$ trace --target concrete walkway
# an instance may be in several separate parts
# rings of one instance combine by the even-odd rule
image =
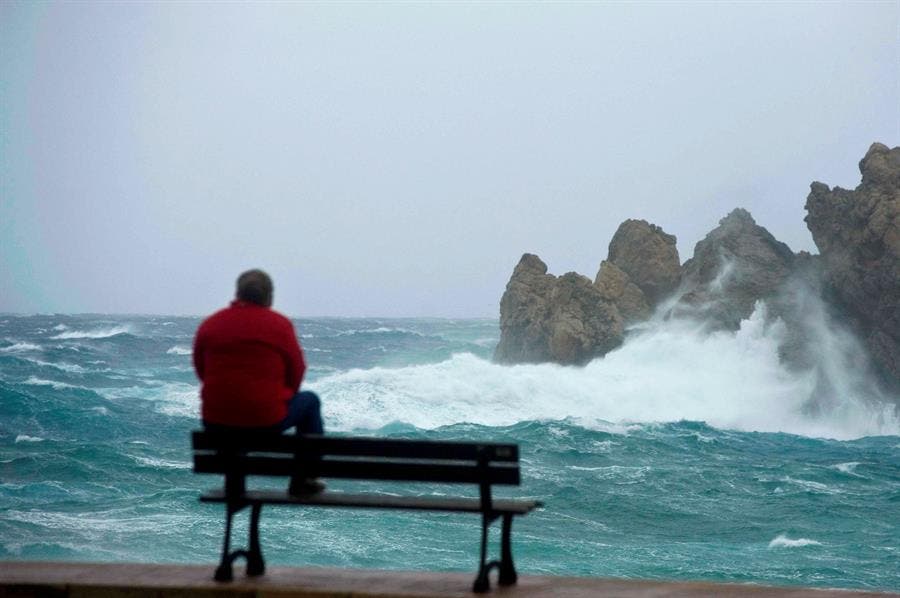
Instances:
[[[0,598],[90,598],[185,598],[189,597],[244,598],[472,598],[477,595],[470,592],[473,575],[465,573],[445,573],[273,567],[262,577],[251,579],[243,577],[237,567],[235,581],[226,585],[211,580],[214,565],[90,564],[43,562],[0,562]],[[639,598],[717,596],[757,598],[768,597],[801,598],[851,598],[900,596],[886,593],[702,583],[682,583],[540,576],[523,576],[515,587],[494,588],[486,597],[527,598],[569,597],[574,598],[599,597]]]

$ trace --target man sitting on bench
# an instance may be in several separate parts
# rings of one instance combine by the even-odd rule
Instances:
[[[226,434],[279,434],[292,427],[300,434],[323,434],[319,397],[310,391],[298,392],[307,366],[291,320],[272,309],[273,285],[270,277],[263,271],[255,269],[243,273],[238,277],[235,300],[203,321],[196,334],[193,350],[193,363],[201,384],[201,416],[206,430]],[[325,485],[314,479],[292,479],[289,490],[291,494],[306,494],[321,491]]]

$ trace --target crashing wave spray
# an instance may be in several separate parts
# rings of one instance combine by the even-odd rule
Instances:
[[[626,431],[629,425],[686,420],[703,421],[717,428],[747,431],[781,432],[841,439],[900,433],[900,420],[895,406],[881,401],[876,387],[860,374],[852,359],[855,341],[828,321],[823,310],[807,310],[808,327],[820,358],[814,367],[799,370],[783,363],[781,351],[789,330],[781,319],[769,317],[766,303],[760,303],[737,331],[709,331],[704,324],[688,318],[657,319],[632,332],[623,346],[581,368],[551,364],[500,366],[466,353],[440,363],[391,369],[352,370],[319,378],[311,387],[329,398],[324,403],[327,418],[337,430],[374,429],[398,420],[424,429],[464,422],[486,425],[506,425],[529,420],[567,420],[589,428]],[[827,402],[815,400],[822,389],[823,375],[836,384]]]

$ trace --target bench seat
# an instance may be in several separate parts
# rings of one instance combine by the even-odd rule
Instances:
[[[286,491],[270,490],[247,490],[240,498],[250,504],[259,503],[278,505],[307,505],[312,506],[422,510],[479,513],[483,511],[481,500],[477,498],[469,498],[430,496],[400,496],[378,493],[350,493],[327,491],[305,495],[290,495]],[[523,515],[543,505],[540,501],[516,499],[496,499],[492,500],[491,511],[501,515],[507,513],[515,515]],[[224,503],[229,500],[224,489],[209,490],[200,497],[201,502]]]

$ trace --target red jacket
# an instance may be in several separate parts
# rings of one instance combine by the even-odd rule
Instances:
[[[235,300],[230,306],[215,313],[200,325],[194,341],[193,360],[196,373],[202,382],[201,397],[201,414],[204,421],[217,424],[236,426],[268,426],[277,424],[287,416],[287,403],[298,390],[306,368],[305,360],[292,324],[286,317],[266,307]]]

